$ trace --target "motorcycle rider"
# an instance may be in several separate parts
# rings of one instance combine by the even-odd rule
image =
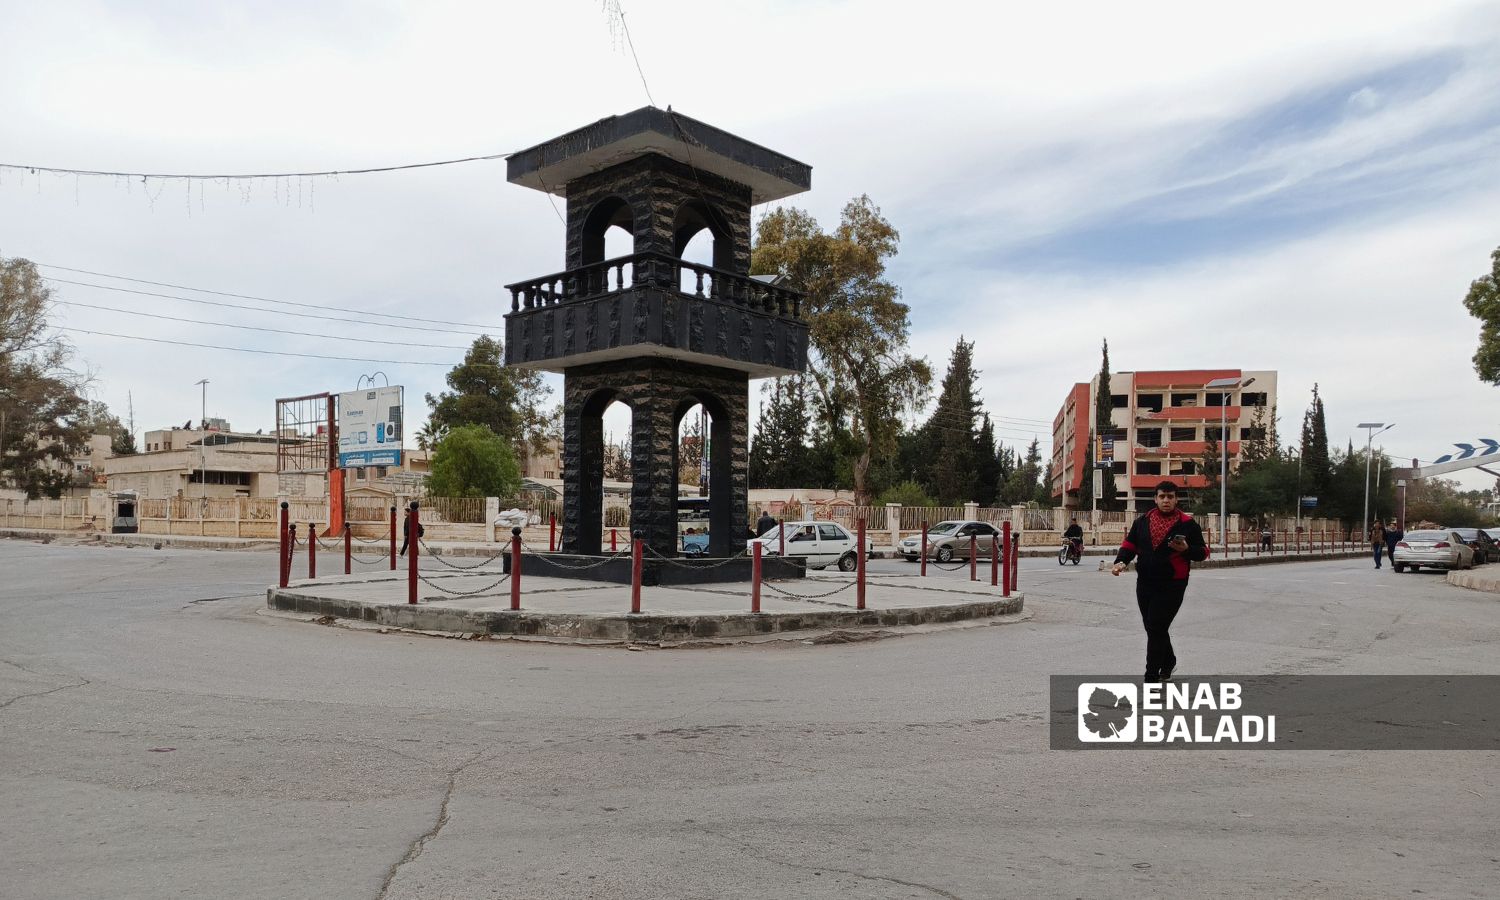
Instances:
[[[1064,531],[1063,536],[1069,545],[1069,558],[1081,558],[1082,553],[1084,533],[1076,518],[1072,518],[1068,528]]]

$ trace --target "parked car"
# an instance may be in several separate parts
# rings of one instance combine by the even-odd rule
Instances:
[[[785,529],[785,552],[787,558],[804,558],[808,568],[819,569],[836,564],[841,571],[852,571],[857,567],[856,537],[838,523],[823,521],[799,521],[785,523],[750,542],[752,553],[754,544],[761,544],[763,558],[779,556],[782,548],[781,529]],[[867,534],[865,552],[869,554],[874,543]]]
[[[1474,561],[1476,565],[1488,563],[1500,559],[1500,547],[1486,531],[1476,528],[1456,528],[1452,530],[1474,551]]]
[[[1449,569],[1467,569],[1473,567],[1475,551],[1468,546],[1454,529],[1408,531],[1407,532],[1402,540],[1397,542],[1393,562],[1394,571],[1401,573],[1408,567],[1417,572],[1422,566]]]
[[[968,559],[971,536],[977,539],[977,555],[981,558],[988,558],[993,554],[994,538],[1001,533],[995,526],[989,523],[971,520],[952,520],[940,522],[928,528],[927,557],[946,563],[954,559]],[[899,552],[909,562],[916,562],[921,554],[921,535],[902,539],[898,546]]]

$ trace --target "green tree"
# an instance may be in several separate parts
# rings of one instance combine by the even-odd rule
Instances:
[[[59,497],[73,482],[71,459],[86,449],[89,436],[89,406],[81,393],[87,380],[67,368],[72,350],[59,338],[48,335],[51,294],[30,260],[0,258],[0,482],[25,491],[29,497]]]
[[[1491,254],[1492,268],[1490,273],[1473,281],[1463,303],[1470,314],[1479,320],[1481,324],[1478,348],[1472,359],[1475,370],[1483,381],[1493,385],[1500,385],[1500,247]]]
[[[934,410],[923,428],[926,437],[925,478],[919,478],[942,504],[959,504],[975,499],[978,483],[978,435],[975,426],[982,413],[976,389],[977,373],[973,367],[973,344],[960,337],[952,353]]]
[[[506,366],[502,344],[487,336],[479,336],[466,352],[462,362],[449,371],[445,379],[450,390],[424,396],[431,410],[425,439],[434,446],[443,430],[471,424],[484,425],[497,435],[511,442],[518,455],[528,441],[535,452],[545,451],[548,438],[556,436],[557,411],[543,406],[551,391],[538,372]]]
[[[1303,419],[1300,443],[1300,453],[1302,461],[1302,482],[1305,494],[1321,498],[1328,492],[1332,469],[1323,402],[1319,394],[1318,386],[1315,382],[1312,392],[1312,399]]]
[[[809,427],[809,414],[805,387],[800,376],[777,378],[761,389],[766,398],[762,406],[749,453],[749,483],[751,488],[790,488],[809,485],[807,468],[809,449],[806,443]]]
[[[903,481],[882,492],[877,500],[878,504],[898,503],[904,506],[927,507],[939,505],[933,498],[927,494],[921,485],[914,481]]]
[[[1115,429],[1113,418],[1113,399],[1111,389],[1109,356],[1107,338],[1102,342],[1102,360],[1099,375],[1095,417],[1097,434],[1113,436]],[[1103,469],[1102,480],[1102,497],[1098,504],[1101,509],[1112,510],[1124,509],[1123,504],[1118,500],[1113,468]],[[1122,448],[1117,452],[1124,453],[1126,449]],[[1090,482],[1089,491],[1093,491]]]
[[[483,425],[470,424],[453,427],[434,447],[426,489],[432,497],[512,497],[519,493],[521,482],[519,467],[512,444]]]
[[[985,413],[976,443],[975,466],[976,477],[973,499],[983,507],[993,507],[998,500],[1002,481],[1001,466],[996,443],[994,426],[988,414]]]
[[[759,222],[751,266],[754,274],[780,274],[806,295],[804,308],[809,327],[809,371],[832,447],[847,461],[857,502],[867,504],[874,493],[871,473],[879,461],[896,452],[903,419],[925,401],[932,379],[928,364],[908,353],[909,307],[901,301],[901,291],[886,278],[886,260],[896,254],[900,236],[866,195],[846,204],[838,228],[826,234],[808,212],[788,206],[774,211]],[[836,437],[841,433],[848,436],[848,451]]]

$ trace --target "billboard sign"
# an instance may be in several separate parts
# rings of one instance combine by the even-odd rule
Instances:
[[[402,458],[403,414],[403,390],[401,386],[388,386],[339,394],[338,433],[338,465],[342,468],[355,468],[367,466],[399,466]]]

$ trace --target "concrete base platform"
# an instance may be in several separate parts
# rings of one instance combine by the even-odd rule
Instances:
[[[1500,593],[1500,572],[1492,571],[1457,570],[1447,572],[1445,578],[1449,584],[1469,589],[1495,593]]]
[[[867,581],[866,610],[857,610],[853,575],[815,575],[799,581],[763,584],[761,613],[751,613],[749,585],[660,586],[643,590],[641,614],[630,614],[630,586],[523,575],[522,610],[509,610],[509,578],[487,568],[484,573],[424,574],[419,584],[419,603],[407,604],[407,580],[403,577],[353,575],[299,583],[267,590],[268,608],[418,631],[607,642],[670,644],[702,640],[803,634],[820,630],[876,630],[1012,616],[1023,611],[1023,595],[1001,597],[999,590],[982,583],[938,588],[908,576],[871,576]]]

